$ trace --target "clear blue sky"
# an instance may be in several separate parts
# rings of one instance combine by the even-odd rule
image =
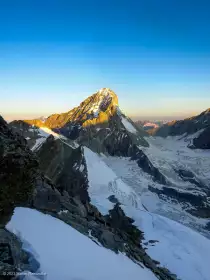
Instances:
[[[150,117],[160,117],[171,116],[172,118],[186,116],[202,111],[210,106],[210,1],[180,0],[94,0],[6,0],[0,2],[0,112],[6,119],[17,118],[22,118],[66,111],[77,105],[86,97],[102,87],[111,87],[118,95],[121,108],[131,116]]]

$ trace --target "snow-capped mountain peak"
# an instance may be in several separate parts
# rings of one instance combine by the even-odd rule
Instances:
[[[142,146],[148,146],[147,142],[143,137],[145,136],[145,132],[136,126],[119,108],[118,97],[114,91],[109,88],[102,88],[95,93],[84,100],[80,105],[65,113],[59,114],[54,114],[50,116],[44,121],[40,121],[40,119],[22,121],[25,123],[39,127],[46,127],[61,135],[62,135],[72,140],[76,140],[80,144],[84,144],[92,148],[94,140],[94,149],[96,148],[102,152],[106,152],[110,154],[127,155],[128,153],[128,149],[134,144]],[[18,130],[22,130],[23,125],[16,122],[10,124]],[[115,148],[115,151],[110,152],[111,146]],[[29,128],[24,124],[27,130],[33,128]],[[26,138],[30,137],[27,133]]]

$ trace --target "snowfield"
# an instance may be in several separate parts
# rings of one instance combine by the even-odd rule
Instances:
[[[43,214],[35,210],[27,208],[16,208],[13,216],[11,220],[7,225],[7,229],[15,233],[19,232],[19,234],[22,238],[25,249],[29,248],[29,251],[33,247],[36,252],[36,256],[41,265],[41,271],[46,274],[46,280],[104,280],[126,280],[130,279],[135,280],[158,280],[151,271],[146,268],[142,268],[134,263],[123,254],[116,254],[111,251],[97,245],[87,237],[83,235],[68,225],[57,219],[48,215]],[[25,278],[31,280],[36,278]]]
[[[180,280],[209,280],[210,270],[209,262],[210,258],[210,240],[189,228],[181,224],[152,212],[159,212],[176,220],[188,224],[192,222],[197,223],[199,219],[201,224],[205,224],[207,220],[195,218],[182,211],[181,207],[175,206],[169,202],[164,204],[158,198],[156,194],[149,192],[147,185],[152,182],[150,176],[146,174],[137,166],[136,162],[123,158],[101,156],[92,152],[87,148],[85,148],[85,155],[88,172],[88,177],[90,184],[89,193],[92,203],[101,211],[105,214],[115,205],[109,201],[108,197],[113,194],[119,200],[126,215],[134,219],[137,227],[145,233],[145,246],[149,255],[154,259],[160,262],[161,266],[168,268],[171,272],[177,275]],[[154,244],[149,242],[149,240],[158,240]]]
[[[195,229],[210,238],[210,234],[205,228],[210,219],[198,218],[183,210],[191,207],[191,205],[186,206],[186,203],[182,202],[177,203],[168,197],[161,201],[157,194],[150,191],[148,186],[158,189],[162,189],[163,186],[153,181],[150,175],[142,171],[142,170],[135,161],[131,161],[129,158],[104,156],[100,158],[114,173],[117,178],[118,178],[131,189],[131,192],[135,193],[135,200],[137,201],[138,207],[141,207],[139,200],[144,208],[151,212],[159,214],[179,222],[192,228]],[[202,190],[190,183],[182,180],[174,170],[175,169],[184,169],[193,171],[200,180],[208,186],[210,185],[210,151],[196,150],[192,150],[187,147],[189,139],[181,140],[172,137],[164,139],[159,137],[157,138],[150,137],[146,139],[150,145],[149,147],[139,147],[148,157],[154,166],[158,168],[174,186],[172,186],[180,191],[198,193],[202,193]],[[100,171],[102,175],[104,171]]]
[[[210,240],[198,233],[176,222],[162,216],[144,211],[140,211],[123,205],[122,208],[125,212],[127,216],[129,216],[135,220],[135,225],[144,232],[145,241],[144,242],[144,247],[147,248],[147,252],[151,258],[160,262],[161,266],[168,268],[173,273],[177,275],[180,280],[209,280],[210,270],[209,264],[210,256]],[[159,242],[149,243],[149,240],[156,240]]]
[[[148,137],[147,140],[149,142],[150,146],[146,148],[141,146],[142,149],[149,158],[154,165],[159,168],[162,173],[175,183],[180,182],[180,187],[184,187],[190,184],[188,183],[183,184],[183,182],[174,170],[174,168],[179,169],[177,168],[189,170],[196,174],[198,179],[199,179],[208,186],[210,185],[210,150],[201,150],[197,149],[193,150],[187,147],[192,141],[192,139],[199,135],[201,131],[196,133],[187,137],[183,136],[177,136],[173,137],[169,136],[167,138],[157,137]]]
[[[108,210],[113,208],[113,204],[107,198],[113,194],[121,203],[132,206],[137,207],[141,207],[142,204],[134,190],[128,185],[121,180],[121,177],[117,176],[116,174],[102,159],[106,157],[102,157],[97,154],[93,152],[88,148],[84,147],[84,152],[88,170],[89,188],[88,190],[91,198],[91,203],[96,206],[103,215],[108,214]]]
[[[182,209],[182,203],[177,204],[168,198],[165,200],[160,200],[157,194],[151,192],[148,188],[149,185],[155,188],[163,188],[160,184],[153,182],[151,176],[144,172],[139,167],[135,161],[132,161],[127,158],[109,157],[102,156],[101,159],[115,174],[116,177],[121,179],[131,190],[131,192],[135,193],[133,206],[135,205],[139,208],[143,208],[149,211],[169,218],[188,226],[201,232],[206,236],[210,236],[208,231],[203,230],[209,220],[205,219],[198,218],[190,214]],[[126,202],[126,198],[124,198],[124,204],[129,204]],[[101,175],[103,172],[101,170]]]

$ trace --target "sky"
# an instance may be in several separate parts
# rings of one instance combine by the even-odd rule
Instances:
[[[7,120],[29,118],[67,111],[76,106],[87,97],[103,87],[108,87],[115,91],[119,99],[119,104],[123,111],[133,118],[145,119],[170,119],[181,118],[197,114],[210,107],[210,2],[206,0],[117,0],[73,0],[6,0],[0,2],[0,112]]]

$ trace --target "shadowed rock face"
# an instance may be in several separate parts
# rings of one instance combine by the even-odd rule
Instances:
[[[115,230],[119,230],[121,232],[126,232],[126,233],[131,236],[129,238],[135,243],[139,244],[143,238],[143,233],[141,232],[133,225],[134,221],[134,220],[126,216],[122,209],[121,208],[119,203],[116,203],[113,209],[109,211],[109,215],[106,218],[108,222]]]
[[[26,139],[27,139],[27,143],[30,149],[31,148],[35,145],[37,139],[40,137],[38,127],[37,127],[26,122],[21,120],[17,120],[10,122],[8,125],[8,127],[12,129],[14,133],[17,133]],[[41,123],[40,124],[41,126]]]
[[[40,266],[39,262],[35,259],[33,255],[29,253],[22,250],[22,244],[20,240],[13,234],[5,229],[0,229],[0,279],[4,280],[8,279],[14,279],[14,277],[9,273],[16,273],[24,271],[29,271],[33,273],[37,272]],[[8,276],[3,276],[5,275],[6,272]]]
[[[19,272],[27,270],[35,273],[33,265],[30,262],[31,256],[26,252],[22,250],[22,243],[16,236],[8,231],[4,228],[12,216],[14,208],[18,206],[26,206],[31,199],[36,185],[36,179],[38,172],[38,162],[36,158],[27,146],[26,140],[21,136],[11,131],[8,127],[7,123],[0,116],[0,279],[13,279],[12,275],[2,276],[4,273]],[[38,269],[39,263],[37,263],[36,269]]]
[[[206,149],[210,149],[210,126],[204,130],[198,137],[193,139],[193,144],[191,148]]]
[[[26,140],[19,135],[12,132],[8,127],[7,123],[0,117],[0,190],[1,188],[0,197],[0,225],[3,226],[10,220],[13,210],[16,206],[23,205],[29,198],[34,189],[36,176],[37,172],[38,162],[36,158],[27,146]]]
[[[83,149],[80,145],[78,148],[72,148],[58,139],[57,140],[51,135],[37,152],[37,155],[39,159],[41,169],[48,178],[55,184],[57,188],[61,193],[65,191],[72,197],[78,197],[84,203],[89,202],[90,200],[87,190],[88,188],[88,184],[87,169],[83,151]]]
[[[188,170],[178,169],[180,170],[175,170],[175,172],[177,172],[180,178],[186,182],[190,182],[190,183],[195,185],[201,189],[207,189],[208,187],[203,184],[201,183],[203,182],[199,182],[201,181],[197,179],[193,172],[192,172]]]

